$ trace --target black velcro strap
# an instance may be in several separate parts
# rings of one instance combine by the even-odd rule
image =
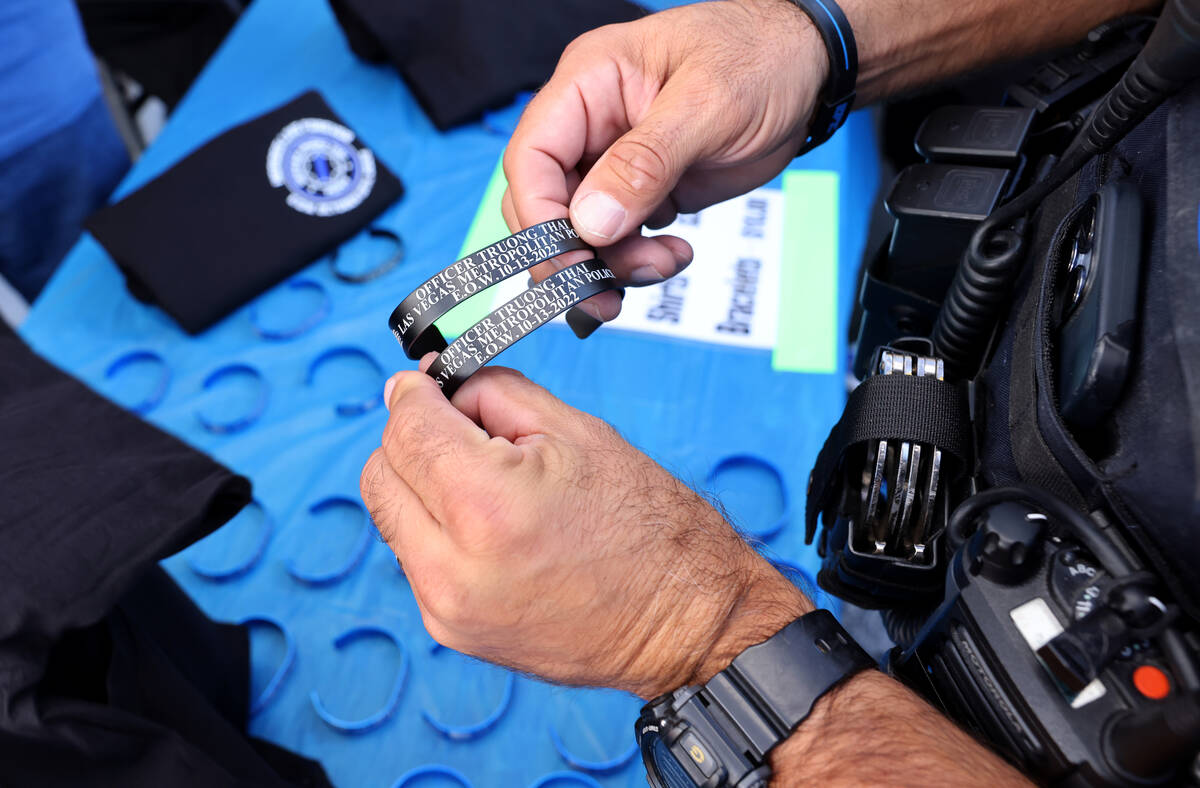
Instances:
[[[851,394],[841,418],[831,431],[818,457],[812,473],[806,508],[806,541],[811,542],[816,530],[818,515],[828,507],[832,493],[840,486],[835,483],[843,455],[851,446],[871,440],[897,440],[931,444],[957,459],[964,468],[971,454],[971,429],[967,394],[965,387],[933,378],[908,375],[878,375],[866,378]]]
[[[1050,492],[1083,512],[1090,508],[1082,487],[1063,463],[1071,454],[1063,441],[1057,441],[1059,451],[1049,442],[1053,437],[1045,410],[1056,408],[1051,399],[1052,386],[1040,384],[1038,367],[1048,365],[1049,347],[1048,313],[1055,282],[1055,272],[1060,269],[1062,251],[1070,246],[1065,242],[1084,206],[1070,207],[1075,201],[1078,180],[1077,176],[1046,199],[1042,206],[1034,249],[1042,250],[1043,255],[1033,270],[1033,277],[1024,300],[1016,314],[1010,368],[1008,427],[1013,460],[1022,481]],[[1057,223],[1047,217],[1063,216]]]

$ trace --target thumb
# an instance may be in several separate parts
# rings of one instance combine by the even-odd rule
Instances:
[[[509,368],[494,366],[481,369],[462,385],[452,398],[453,406],[493,437],[502,437],[514,443],[524,437],[552,430],[559,426],[563,416],[573,410],[541,386],[531,381],[518,371]],[[424,370],[436,355],[430,354],[420,362]]]
[[[671,96],[669,84],[655,101],[646,117],[612,144],[597,161],[576,190],[570,206],[570,220],[587,242],[597,246],[606,246],[636,232],[656,208],[665,202],[681,177],[704,152],[707,134],[700,108],[677,91]]]

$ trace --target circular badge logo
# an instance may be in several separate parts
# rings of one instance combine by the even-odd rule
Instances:
[[[323,118],[305,118],[288,123],[274,139],[268,149],[266,166],[268,178],[273,187],[287,187],[287,204],[296,211],[313,216],[334,216],[346,213],[358,207],[372,191],[376,178],[376,162],[369,148],[354,145],[354,132],[339,124]]]

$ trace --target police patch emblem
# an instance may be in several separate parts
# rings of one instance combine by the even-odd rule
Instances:
[[[334,216],[346,213],[358,207],[372,191],[376,178],[376,162],[369,148],[354,145],[355,134],[348,128],[330,120],[319,118],[304,118],[290,123],[282,129],[269,146],[266,163],[267,175],[272,187],[287,187],[287,204],[296,211],[313,216]]]

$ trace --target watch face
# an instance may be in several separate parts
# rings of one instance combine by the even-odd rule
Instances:
[[[653,788],[697,788],[697,784],[691,779],[659,735],[645,733],[642,744],[643,752],[650,783]]]

